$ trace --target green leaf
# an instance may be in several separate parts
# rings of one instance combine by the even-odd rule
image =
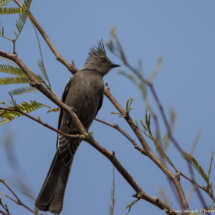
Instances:
[[[134,76],[123,71],[118,71],[118,74],[122,75],[129,79],[136,85],[137,85],[137,81],[135,80]]]
[[[109,204],[109,215],[114,215],[115,203],[116,203],[115,190],[115,178],[114,165],[113,167],[113,177],[112,186],[110,190],[111,196],[110,194],[111,200],[111,204]]]
[[[165,189],[161,188],[158,188],[158,192],[164,201],[165,204],[169,205],[169,201],[170,203],[169,198],[167,192],[166,193]]]
[[[45,67],[42,54],[42,51],[39,39],[37,32],[37,31],[33,22],[32,21],[33,28],[34,28],[38,43],[40,52],[41,60],[38,59],[38,65],[41,72],[44,78],[44,79],[48,81],[49,87],[51,87],[50,81],[49,81],[47,73]]]
[[[0,4],[1,8],[3,4],[5,8],[5,6],[6,6],[14,0],[0,0]]]
[[[22,193],[35,201],[36,201],[31,195],[24,192],[22,192]]]
[[[9,77],[3,78],[1,79],[0,77],[0,85],[14,84],[18,84],[29,83],[29,79],[26,77],[20,77],[16,76],[18,77]]]
[[[46,71],[43,61],[42,61],[38,59],[37,58],[38,62],[38,64],[37,62],[40,71],[41,71],[42,74],[44,79],[48,81],[49,81]]]
[[[151,115],[149,115],[151,114],[147,115],[147,109],[146,109],[145,122],[148,129],[149,131],[150,129],[150,119]]]
[[[116,27],[113,27],[110,32],[110,34],[114,37],[115,37]]]
[[[34,214],[36,215],[39,215],[39,211],[35,206],[34,210]]]
[[[1,64],[0,67],[0,72],[2,72],[10,74],[19,76],[23,77],[27,77],[26,74],[22,71],[23,70],[17,67],[14,67],[10,65],[5,64]]]
[[[159,144],[154,144],[156,145],[156,149],[165,160],[174,168],[177,173],[177,170],[173,164],[170,159],[162,149]]]
[[[181,156],[188,161],[188,162],[192,164],[192,165],[199,173],[205,181],[207,184],[208,186],[209,184],[209,179],[205,172],[204,171],[204,170],[194,157],[189,154],[191,153],[183,152],[184,154],[184,156]]]
[[[111,114],[119,114],[119,113],[111,111]]]
[[[208,180],[210,177],[211,170],[213,158],[213,151],[211,157],[210,165],[208,173]]]
[[[18,32],[17,34],[14,30],[14,32],[16,36],[15,41],[17,40],[22,31],[28,16],[28,12],[29,12],[32,0],[25,0],[23,4],[23,5],[25,8],[25,13],[23,13],[19,14],[18,20],[16,20],[16,25]]]
[[[27,87],[18,88],[10,91],[11,94],[14,95],[18,95],[26,93],[34,92],[38,91],[38,89],[30,86],[25,86]]]
[[[0,28],[0,37],[4,38],[8,40],[13,41],[13,40],[9,38],[4,36],[4,28],[3,25],[1,30]],[[0,9],[1,9],[1,8],[0,7]]]
[[[26,8],[25,7],[19,8],[10,8],[0,7],[0,14],[6,15],[11,14],[15,14],[20,13],[18,14],[25,12],[26,10]]]
[[[133,97],[131,97],[127,100],[126,105],[126,112],[128,113],[133,109],[135,108],[131,107],[131,105],[133,101]]]
[[[4,77],[3,79],[0,79],[0,83],[1,83],[1,80],[3,80],[3,83],[5,83],[5,81],[6,81],[6,84],[16,84],[16,80],[15,79],[17,78],[18,81],[18,83],[29,83],[29,81],[26,80],[29,80],[26,74],[19,68],[18,67],[15,67],[10,65],[6,65],[6,64],[0,65],[0,72],[8,73],[8,74],[16,75],[21,77],[11,77],[11,78],[6,78],[6,79],[10,79],[10,80],[3,80],[3,79],[5,79]],[[38,81],[40,81],[41,82],[44,83],[44,80],[42,76],[40,76],[39,74],[33,73],[34,75],[38,79]],[[25,80],[25,82],[21,82],[22,79],[24,81]],[[0,84],[0,85],[3,85],[3,84]]]
[[[152,73],[150,75],[148,79],[149,82],[156,76],[161,67],[162,63],[162,56],[160,56],[159,55],[158,60],[156,67]]]
[[[1,56],[0,55],[0,59],[1,59],[14,65],[17,66],[17,64],[10,60]]]
[[[114,50],[114,48],[113,41],[111,40],[107,43],[106,44],[111,52],[115,51]]]
[[[5,110],[0,110],[0,126],[4,125],[5,124],[22,116],[22,114],[18,112],[8,110],[4,111]],[[38,103],[38,102],[34,100],[35,101],[30,101],[30,103],[26,102],[22,102],[20,105],[16,105],[18,108],[26,113],[29,113],[34,111],[44,106],[42,105],[44,104]]]
[[[141,123],[144,129],[148,131],[147,127],[146,127],[141,119],[138,120],[141,122]]]
[[[132,201],[127,207],[123,209],[122,207],[121,210],[125,210],[128,209],[127,213],[124,214],[128,214],[130,211],[132,206],[138,201],[139,201],[139,199],[135,199],[137,200]]]

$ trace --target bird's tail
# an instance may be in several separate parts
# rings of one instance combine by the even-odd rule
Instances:
[[[76,140],[72,140],[72,143],[71,143],[62,149],[58,148],[56,152],[50,168],[42,188],[37,198],[35,205],[39,210],[45,211],[49,211],[55,214],[59,214],[62,210],[65,191],[70,171],[74,155],[80,143],[80,141]]]

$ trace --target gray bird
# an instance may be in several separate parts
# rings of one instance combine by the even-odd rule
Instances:
[[[98,47],[95,46],[90,50],[89,55],[83,68],[77,72],[77,73],[70,77],[64,89],[62,97],[62,101],[73,109],[85,128],[88,130],[102,105],[103,99],[104,85],[103,78],[113,67],[119,67],[119,65],[112,63],[106,55],[105,49],[102,41],[98,41]],[[57,140],[57,150],[46,178],[41,190],[37,198],[35,205],[39,210],[45,211],[49,211],[55,214],[59,214],[62,210],[63,206],[63,201],[66,187],[71,167],[75,153],[81,141],[65,137],[61,135],[58,135]],[[60,111],[58,125],[58,129],[67,134],[80,134],[80,133],[68,114],[64,111]]]

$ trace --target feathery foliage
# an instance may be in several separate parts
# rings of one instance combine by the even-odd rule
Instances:
[[[158,60],[156,67],[153,72],[149,75],[148,80],[149,81],[150,81],[156,76],[160,69],[162,65],[162,56],[160,56],[159,55]]]
[[[0,0],[0,7],[6,6],[14,0]]]
[[[32,0],[25,0],[22,8],[10,8],[0,7],[0,14],[14,14],[18,13],[19,15],[18,20],[16,20],[16,25],[18,32],[17,34],[14,30],[16,37],[14,40],[10,38],[4,36],[4,28],[2,25],[2,30],[0,30],[0,36],[13,42],[14,43],[15,43],[21,33],[25,23],[28,16],[28,14]],[[5,6],[11,2],[11,0],[0,0],[0,5],[4,5]]]
[[[13,40],[9,38],[4,36],[4,28],[3,25],[1,30],[0,28],[0,37],[2,37],[11,41],[13,41]]]
[[[135,108],[131,107],[131,105],[133,101],[133,97],[131,97],[127,100],[126,105],[126,112],[128,113],[133,109]]]
[[[113,167],[113,177],[112,186],[110,190],[111,196],[111,203],[109,205],[109,215],[114,215],[114,210],[116,201],[115,192],[115,178],[114,165]]]
[[[209,183],[209,179],[205,172],[204,171],[204,170],[198,162],[194,157],[189,154],[191,153],[183,152],[184,154],[184,156],[181,156],[190,163],[192,164],[192,165],[199,173],[205,181],[208,185]]]
[[[12,65],[5,64],[1,64],[0,67],[0,72],[2,72],[10,74],[19,76],[23,77],[27,77],[26,75],[20,68],[11,66]]]
[[[26,21],[28,16],[28,12],[29,12],[32,0],[25,0],[23,6],[24,7],[26,8],[24,13],[20,13],[18,19],[17,21],[16,19],[16,25],[18,32],[17,34],[14,30],[14,32],[16,36],[15,41],[16,41],[21,33]]]
[[[120,209],[124,210],[128,209],[128,211],[124,214],[128,214],[130,212],[131,208],[135,203],[139,201],[139,199],[137,199],[133,201],[128,205],[127,206],[127,207],[123,209],[123,208]]]
[[[10,214],[9,211],[7,204],[3,204],[2,199],[1,201],[1,196],[0,198],[0,204],[2,207],[7,213],[8,214]]]
[[[9,62],[9,63],[14,65],[17,66],[17,64],[10,60],[4,57],[0,56],[0,59],[5,60],[3,61]]]
[[[18,88],[10,91],[11,94],[14,95],[18,95],[26,93],[34,92],[38,91],[38,89],[30,86],[25,86],[27,87]]]
[[[18,75],[15,77],[9,77],[0,79],[0,85],[10,84],[14,84],[29,83],[29,80],[27,76],[20,68],[10,65],[2,64],[4,65],[0,65],[0,72],[9,73],[7,74]],[[43,83],[44,83],[44,80],[42,76],[38,74],[34,73],[33,73],[38,80]]]
[[[4,125],[5,124],[22,116],[22,114],[18,112],[14,111],[6,110],[0,110],[0,126]],[[29,113],[38,109],[44,106],[41,104],[34,100],[35,101],[30,101],[30,103],[23,101],[20,105],[16,105],[19,109],[26,113]],[[7,106],[12,108],[13,106],[3,103],[5,102],[0,102],[0,104],[2,104],[7,105]]]
[[[23,13],[28,9],[24,7],[20,8],[10,8],[0,7],[0,14],[7,15],[13,14],[17,14],[18,12],[18,14]]]
[[[210,165],[208,173],[208,177],[210,180],[211,167],[212,167],[213,155],[213,151],[211,157]]]
[[[41,72],[44,79],[48,81],[49,87],[51,87],[50,81],[49,81],[47,73],[45,67],[42,54],[42,51],[39,39],[37,32],[37,31],[34,24],[32,22],[33,28],[34,28],[37,39],[40,52],[41,60],[38,59],[38,63],[37,63],[39,67],[39,69]]]
[[[5,64],[1,65],[0,63],[0,72],[9,73],[7,74],[18,75],[15,77],[8,77],[0,79],[0,85],[13,84],[18,84],[29,83],[29,80],[27,76],[20,68]],[[34,92],[39,91],[35,88],[30,86],[25,86],[27,87],[18,88],[11,91],[11,94],[14,95],[18,95],[26,93]],[[33,73],[38,80],[43,83],[45,82],[43,78],[43,77],[38,74]],[[14,63],[4,58],[1,59],[6,60],[10,63],[12,63],[15,65]]]
[[[44,60],[41,61],[40,59],[36,59],[39,61],[37,62],[40,72],[41,70],[42,76],[43,78],[49,82],[49,81],[46,71],[43,61]]]
[[[26,77],[20,77],[16,76],[18,77],[12,77],[0,78],[0,85],[14,84],[18,84],[29,83],[29,79]]]

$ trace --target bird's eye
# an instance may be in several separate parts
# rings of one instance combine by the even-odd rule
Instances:
[[[104,58],[101,59],[102,62],[106,62],[106,59]]]

